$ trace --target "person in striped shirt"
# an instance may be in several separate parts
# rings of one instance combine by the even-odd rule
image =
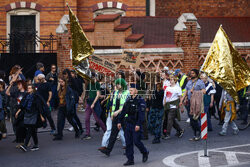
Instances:
[[[208,76],[204,73],[203,72],[200,76],[201,79],[204,83],[206,88],[205,88],[206,90],[206,94],[203,95],[204,99],[203,98],[204,105],[204,110],[207,115],[208,129],[208,131],[212,131],[211,114],[210,116],[209,108],[213,107],[214,99],[214,95],[216,92],[216,91],[213,86],[213,83],[208,81]]]

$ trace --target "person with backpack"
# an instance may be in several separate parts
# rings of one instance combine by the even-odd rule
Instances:
[[[27,133],[24,144],[20,146],[20,149],[25,152],[29,151],[28,150],[28,144],[30,140],[31,136],[32,137],[34,142],[34,146],[29,150],[34,151],[40,150],[39,149],[38,142],[37,129],[40,128],[45,120],[43,116],[42,115],[42,108],[41,104],[42,104],[41,98],[36,92],[34,85],[28,85],[27,88],[27,93],[22,100],[19,106],[19,108],[15,116],[17,118],[21,111],[23,111],[24,115],[24,120],[23,122],[27,130]]]

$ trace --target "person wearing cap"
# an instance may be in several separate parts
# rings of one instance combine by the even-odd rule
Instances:
[[[43,101],[46,105],[46,110],[45,108],[44,112],[45,110],[44,115],[48,120],[51,128],[51,134],[55,134],[56,132],[56,128],[53,120],[51,114],[51,109],[50,102],[52,98],[52,92],[51,85],[45,80],[45,76],[44,74],[40,74],[37,76],[38,82],[35,86],[37,89],[37,93],[41,96]]]
[[[120,114],[129,95],[129,91],[127,89],[127,85],[126,81],[122,78],[119,78],[115,80],[116,90],[114,93],[112,100],[112,110],[111,114],[109,114],[112,121],[112,127],[107,124],[107,132],[105,132],[104,137],[102,142],[103,144],[103,146],[105,146],[107,142],[108,142],[107,147],[103,149],[99,149],[99,151],[100,151],[106,155],[109,156],[113,148],[117,138],[118,134],[120,130],[122,131],[121,136],[123,136],[123,130],[117,128],[118,119],[118,115]],[[124,141],[123,137],[121,137],[122,139],[122,141]],[[106,139],[109,137],[108,141]],[[107,121],[110,121],[108,118]]]
[[[182,92],[182,96],[186,90],[185,91],[185,87],[188,81],[187,77],[180,69],[176,69],[174,73],[174,77],[175,76],[180,80],[178,80],[180,88],[181,86]]]
[[[36,64],[37,71],[36,71],[34,76],[36,77],[40,74],[43,74],[45,70],[44,67],[43,63],[39,62]]]
[[[135,84],[131,84],[130,87],[129,91],[130,93],[130,97],[126,102],[122,111],[118,118],[118,122],[117,127],[120,130],[122,126],[122,122],[125,121],[125,126],[126,124],[125,130],[126,150],[126,156],[128,160],[125,164],[124,162],[124,166],[127,166],[134,165],[134,151],[133,149],[134,145],[139,149],[143,156],[142,157],[142,162],[146,162],[148,159],[149,152],[142,142],[141,143],[142,130],[142,126],[145,116],[146,103],[145,102],[143,98],[137,95],[138,91],[137,88],[139,87]]]

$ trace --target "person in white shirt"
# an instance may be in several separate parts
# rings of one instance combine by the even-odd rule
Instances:
[[[167,87],[171,86],[170,85],[169,76],[169,69],[168,67],[164,67],[164,68],[161,73],[161,78],[163,81],[163,90],[165,91]],[[164,108],[164,118],[162,130],[163,130],[163,135],[162,139],[164,139],[166,136],[167,127],[168,115],[167,110],[166,112],[165,107],[163,104]],[[165,95],[164,93],[164,98],[162,99],[165,99]],[[164,104],[164,101],[163,102]]]
[[[178,79],[174,76],[171,75],[170,78],[170,86],[166,88],[166,89],[164,93],[164,98],[163,103],[168,114],[167,128],[166,135],[164,139],[166,139],[170,138],[170,133],[173,126],[177,131],[176,136],[180,137],[179,138],[183,136],[184,130],[183,128],[182,130],[176,120],[176,117],[179,121],[180,119],[179,106],[180,98],[182,95],[182,91],[180,86],[176,84]]]

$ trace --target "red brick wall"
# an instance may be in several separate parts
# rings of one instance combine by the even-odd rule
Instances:
[[[51,33],[55,34],[56,28],[58,27],[60,19],[61,19],[64,14],[68,14],[68,10],[66,6],[66,2],[68,2],[70,7],[71,7],[75,14],[77,14],[79,20],[81,24],[82,25],[89,24],[92,22],[93,16],[92,6],[100,2],[105,2],[108,0],[0,0],[0,38],[5,38],[6,36],[6,25],[7,27],[6,20],[6,15],[5,6],[11,3],[16,2],[24,1],[27,2],[33,2],[38,4],[42,6],[42,8],[40,12],[40,35],[43,36],[47,36]],[[112,0],[114,1],[123,3],[127,5],[127,9],[126,14],[128,16],[145,16],[146,14],[146,1],[144,0],[135,0],[137,1],[131,0]]]
[[[250,2],[249,0],[156,0],[156,16],[173,16],[178,17],[183,13],[193,13],[197,17],[204,16],[208,17],[213,16],[250,16],[250,12],[249,8]]]

